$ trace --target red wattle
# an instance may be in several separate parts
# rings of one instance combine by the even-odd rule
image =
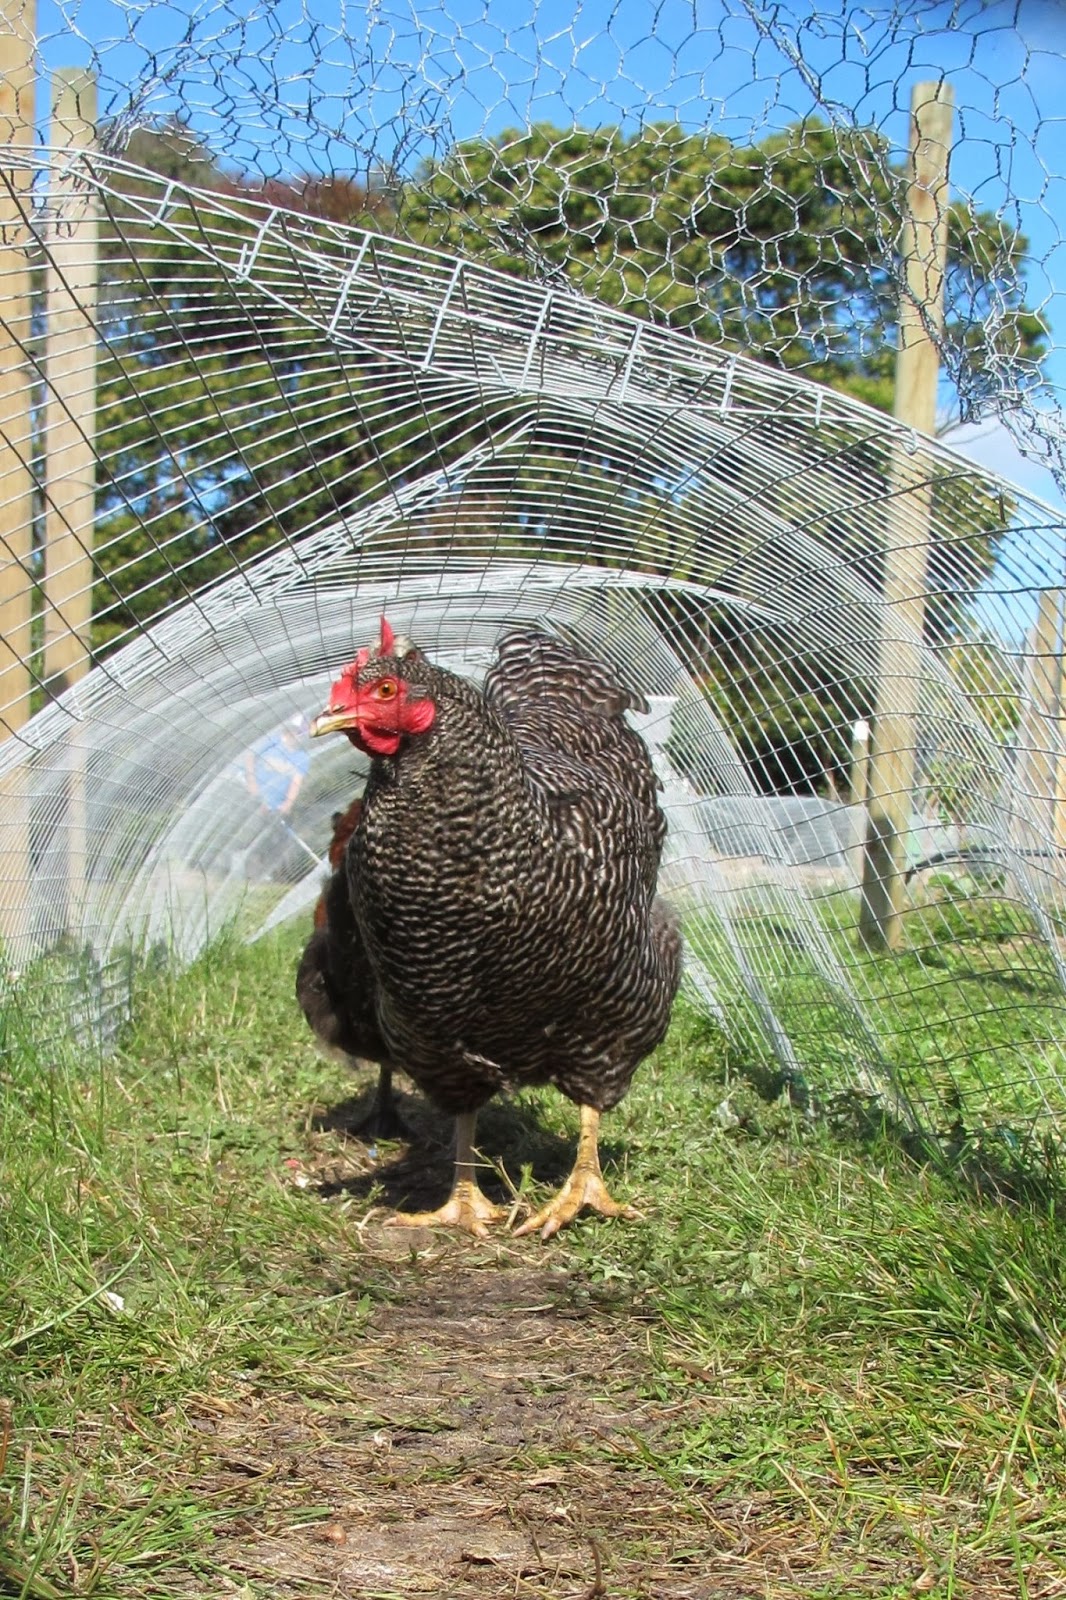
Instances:
[[[399,750],[403,735],[399,732],[376,729],[365,726],[346,730],[350,742],[364,753],[372,757],[377,756],[387,757],[395,755]]]

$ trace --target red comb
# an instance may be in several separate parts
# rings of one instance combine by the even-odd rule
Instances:
[[[395,647],[395,637],[394,630],[383,615],[380,624],[380,641],[378,647],[364,647],[358,651],[354,659],[343,671],[342,677],[354,680],[371,659],[390,655]]]
[[[352,662],[344,669],[342,676],[354,679],[358,674],[368,663],[371,657],[371,650],[367,647],[360,649]]]

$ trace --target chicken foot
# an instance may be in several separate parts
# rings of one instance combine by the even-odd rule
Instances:
[[[488,1237],[488,1224],[505,1216],[506,1212],[488,1200],[477,1183],[474,1147],[477,1113],[473,1111],[457,1115],[455,1127],[456,1146],[453,1188],[448,1200],[434,1212],[396,1213],[391,1220],[392,1225],[411,1227],[455,1226],[477,1237]]]
[[[633,1208],[614,1201],[608,1192],[602,1176],[598,1152],[598,1129],[601,1112],[583,1104],[580,1108],[581,1124],[576,1158],[569,1177],[554,1198],[514,1231],[517,1237],[540,1230],[542,1238],[547,1240],[575,1218],[584,1207],[589,1207],[606,1216],[619,1216],[634,1221],[640,1214]]]
[[[373,1103],[365,1118],[354,1129],[367,1141],[410,1139],[412,1133],[397,1109],[392,1082],[392,1068],[382,1063],[379,1067],[379,1079]],[[360,1065],[374,1065],[368,1061],[360,1061]]]

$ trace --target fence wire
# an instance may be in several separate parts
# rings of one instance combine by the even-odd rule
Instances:
[[[685,916],[689,992],[798,1098],[873,1106],[955,1150],[993,1136],[1041,1152],[1061,1136],[1066,745],[1063,736],[1063,520],[1055,506],[890,415],[899,319],[915,292],[903,255],[910,95],[915,82],[952,84],[945,314],[910,306],[940,352],[939,421],[985,432],[1065,488],[1061,402],[1065,137],[1054,85],[1063,63],[1053,5],[759,6],[538,5],[519,26],[493,4],[337,8],[68,4],[38,33],[30,9],[7,5],[0,107],[11,140],[0,153],[0,433],[0,677],[4,978],[26,1016],[49,1010],[61,975],[78,1022],[108,1028],[127,1002],[130,966],[155,950],[189,957],[234,914],[256,931],[311,905],[332,814],[363,780],[346,750],[307,751],[301,721],[383,610],[431,654],[477,677],[507,626],[536,620],[615,662],[651,699],[646,724],[671,823],[664,882]],[[889,718],[907,708],[886,803],[898,822],[904,949],[879,956],[858,940],[859,891]],[[290,818],[267,814],[253,776],[264,750],[296,749],[304,783]],[[59,67],[66,97],[50,120],[42,87]]]

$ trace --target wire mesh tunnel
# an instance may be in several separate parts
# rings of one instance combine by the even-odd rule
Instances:
[[[543,256],[506,272],[499,251],[469,251],[455,161],[412,188],[408,224],[370,231],[232,181],[200,184],[102,151],[9,147],[3,157],[6,294],[3,302],[7,652],[0,666],[4,986],[32,1027],[55,1021],[57,983],[76,1024],[109,1033],[127,1008],[131,969],[158,954],[187,961],[235,917],[250,936],[311,907],[332,815],[364,779],[349,748],[308,748],[305,728],[339,666],[374,636],[382,613],[440,662],[477,677],[508,627],[534,622],[609,660],[650,699],[641,727],[656,759],[670,825],[663,886],[684,916],[689,994],[733,1035],[741,1059],[816,1108],[855,1099],[950,1147],[993,1134],[1035,1151],[1065,1126],[1062,663],[1063,528],[1060,514],[934,440],[812,377],[809,361],[757,360],[739,351],[726,310],[709,331],[618,309]],[[870,858],[868,724],[888,684],[904,707],[907,778],[898,846],[906,949],[886,958],[858,938],[864,865]],[[284,745],[299,752],[300,794],[289,816],[264,806],[254,763]],[[903,574],[902,605],[885,598],[889,551]],[[981,968],[989,938],[1007,954],[992,975]],[[914,1027],[913,995],[927,995],[927,1021]],[[742,323],[758,352],[752,305]]]

